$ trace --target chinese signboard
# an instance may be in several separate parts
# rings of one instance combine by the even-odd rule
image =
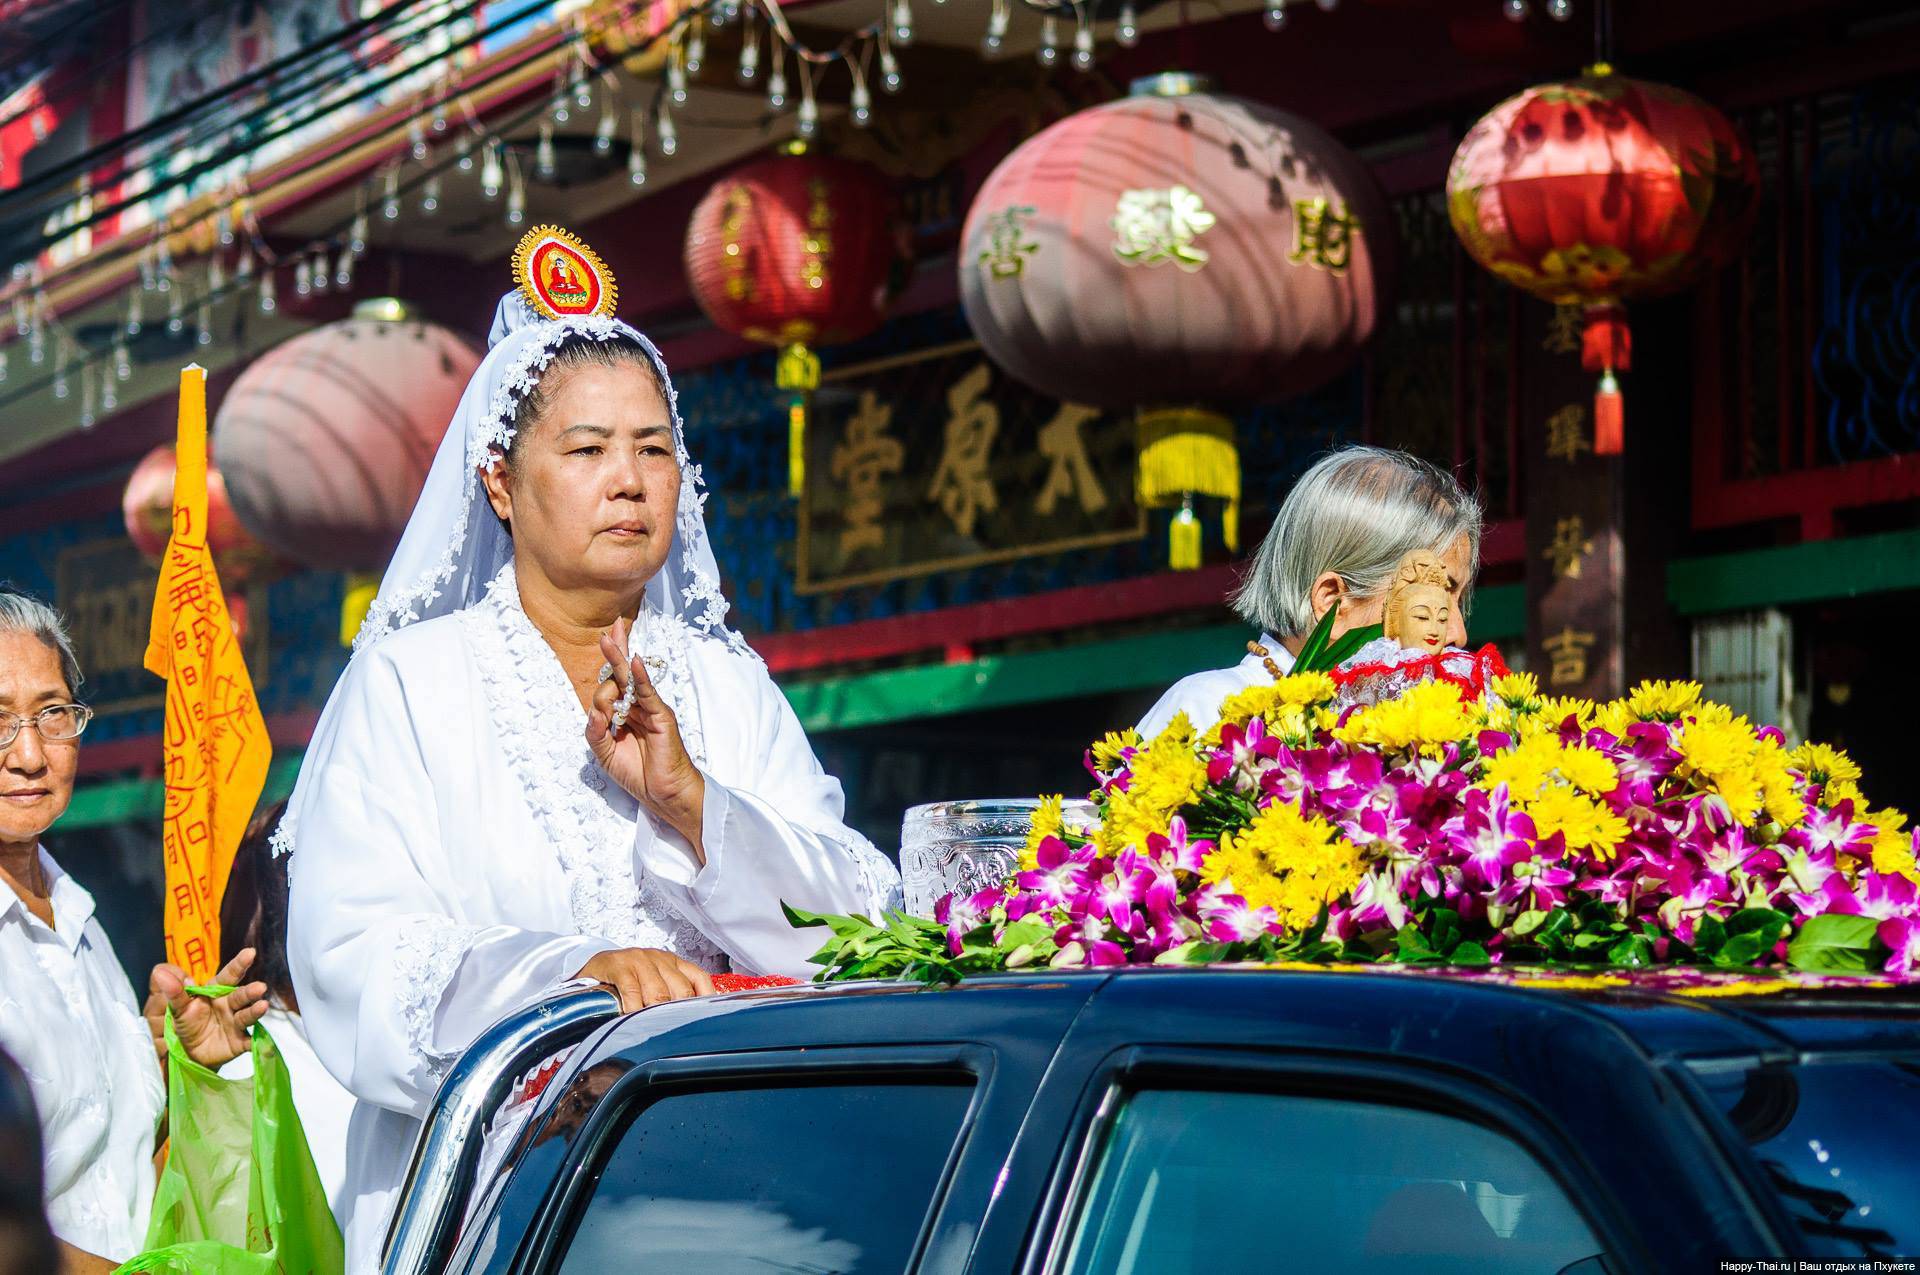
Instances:
[[[1593,376],[1582,369],[1577,339],[1569,339],[1568,311],[1527,302],[1525,339],[1541,352],[1532,359],[1521,411],[1526,422],[1528,493],[1526,532],[1529,666],[1547,694],[1607,698],[1624,691],[1624,561],[1616,458],[1594,456],[1592,410]]]
[[[158,709],[165,701],[165,684],[144,668],[158,571],[123,536],[74,545],[59,552],[55,574],[55,603],[66,618],[86,680],[81,698],[104,716]],[[249,606],[244,656],[257,679],[266,668],[268,629],[265,588],[246,590]]]
[[[1134,498],[1136,443],[1132,417],[1050,399],[1007,377],[989,362],[972,340],[826,374],[808,427],[807,484],[799,512],[798,589],[804,593],[857,586],[1039,554],[1137,539],[1145,534],[1144,516]]]

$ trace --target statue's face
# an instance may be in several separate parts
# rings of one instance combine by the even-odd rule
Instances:
[[[1414,584],[1402,590],[1397,600],[1398,618],[1396,638],[1403,646],[1429,653],[1437,652],[1445,646],[1452,615],[1452,601],[1448,591],[1436,585]]]

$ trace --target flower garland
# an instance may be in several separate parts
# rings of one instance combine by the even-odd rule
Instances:
[[[1842,751],[1814,743],[1789,750],[1779,729],[1755,726],[1686,682],[1648,682],[1611,703],[1543,696],[1530,674],[1497,676],[1484,696],[1466,696],[1453,681],[1429,680],[1379,704],[1340,708],[1334,679],[1316,671],[1231,695],[1216,726],[1199,737],[1183,716],[1150,742],[1130,731],[1107,735],[1087,752],[1099,822],[1084,834],[1063,826],[1057,800],[1042,803],[1018,871],[999,887],[941,901],[933,920],[895,916],[887,924],[792,914],[797,924],[829,924],[835,935],[815,959],[830,977],[906,976],[937,980],[1013,968],[1247,961],[1361,962],[1475,967],[1548,963],[1613,968],[1671,965],[1913,975],[1920,964],[1919,842],[1900,810],[1872,808],[1858,785],[1860,770]]]

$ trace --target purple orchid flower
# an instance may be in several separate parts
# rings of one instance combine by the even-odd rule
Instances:
[[[1843,873],[1836,873],[1826,878],[1821,891],[1826,901],[1825,912],[1868,916],[1883,922],[1902,917],[1912,917],[1918,914],[1915,883],[1904,875],[1867,870],[1861,873],[1859,881],[1849,886]]]
[[[1920,971],[1920,918],[1905,916],[1884,920],[1877,929],[1877,936],[1891,951],[1885,967],[1887,973],[1906,976]]]
[[[1201,898],[1199,912],[1210,938],[1223,942],[1248,941],[1269,933],[1281,933],[1281,927],[1277,913],[1270,907],[1252,908],[1243,897],[1220,890],[1216,887],[1208,887]]]
[[[1000,887],[991,887],[964,898],[949,894],[936,904],[935,920],[945,924],[950,952],[957,956],[962,949],[964,937],[987,921],[993,909],[1001,904],[1007,895]]]
[[[1208,765],[1208,781],[1215,785],[1226,785],[1241,793],[1251,793],[1260,789],[1262,776],[1276,764],[1281,751],[1279,740],[1268,734],[1264,720],[1256,715],[1244,725],[1229,725],[1223,728],[1220,748],[1212,753]]]
[[[1670,776],[1680,760],[1680,754],[1671,745],[1671,731],[1666,725],[1659,723],[1638,723],[1628,727],[1625,739],[1612,746],[1606,747],[1624,782],[1631,784],[1653,783]]]
[[[1015,880],[1019,890],[1035,899],[1041,908],[1067,907],[1087,890],[1095,853],[1091,846],[1074,849],[1059,837],[1051,836],[1042,840],[1036,848],[1037,869],[1020,873]]]
[[[1873,825],[1853,821],[1853,806],[1851,800],[1844,800],[1828,811],[1810,805],[1802,823],[1787,833],[1784,840],[1813,853],[1845,854],[1863,858],[1869,854],[1872,840],[1879,830]]]
[[[1460,857],[1460,866],[1472,887],[1487,889],[1500,887],[1507,881],[1511,867],[1529,857],[1537,834],[1530,816],[1512,808],[1507,786],[1501,783],[1490,793],[1477,788],[1467,791],[1460,814],[1445,821],[1440,830],[1447,848]]]
[[[1171,818],[1168,834],[1148,834],[1147,849],[1152,859],[1175,871],[1198,874],[1206,857],[1216,846],[1211,840],[1189,841],[1187,823],[1181,816]]]

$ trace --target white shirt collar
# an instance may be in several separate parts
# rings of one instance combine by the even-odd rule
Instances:
[[[51,903],[55,921],[54,932],[70,952],[77,950],[87,924],[93,918],[96,906],[92,894],[62,869],[42,844],[38,849],[41,864],[49,882]],[[34,925],[41,924],[16,892],[8,889],[4,907],[0,907],[0,925],[10,921]]]

